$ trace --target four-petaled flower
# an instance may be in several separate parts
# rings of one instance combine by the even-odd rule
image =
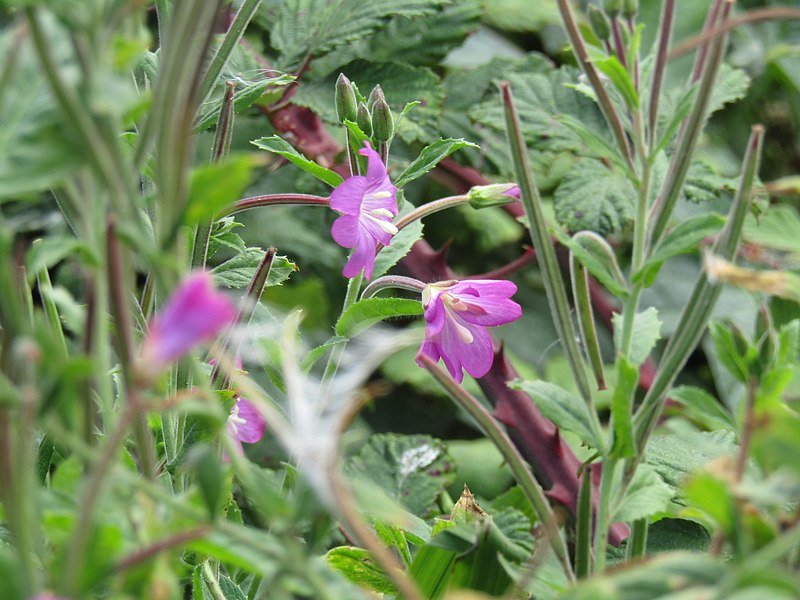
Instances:
[[[227,432],[233,440],[237,448],[238,453],[242,456],[243,452],[242,443],[256,443],[263,437],[266,429],[266,423],[263,416],[250,401],[239,396],[232,408],[226,424]]]
[[[237,313],[236,308],[225,295],[215,290],[211,276],[207,271],[196,271],[189,275],[171,295],[162,309],[151,321],[148,333],[142,345],[142,360],[150,372],[158,372],[171,362],[185,355],[195,346],[216,337],[221,331],[235,321]]]
[[[521,315],[521,306],[509,298],[518,290],[513,282],[501,280],[461,280],[429,284],[422,292],[422,300],[426,325],[425,338],[417,356],[424,354],[436,361],[442,358],[450,374],[459,384],[463,379],[462,368],[475,378],[483,377],[492,366],[494,355],[491,338],[485,327],[501,325],[518,319]]]
[[[367,281],[371,278],[374,267],[377,243],[389,245],[393,235],[397,233],[397,228],[391,223],[393,216],[397,215],[396,187],[391,184],[386,168],[378,154],[365,141],[365,148],[360,150],[360,154],[367,157],[368,164],[366,176],[355,175],[349,178],[332,191],[329,207],[343,214],[333,223],[331,233],[333,238],[340,246],[354,249],[343,270],[343,275],[351,279],[363,270]]]

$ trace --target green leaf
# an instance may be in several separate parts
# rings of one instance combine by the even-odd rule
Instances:
[[[419,155],[396,179],[394,183],[398,188],[418,178],[432,170],[439,162],[457,150],[466,147],[478,148],[477,145],[462,139],[441,139],[440,139],[424,148]]]
[[[796,208],[785,204],[774,205],[758,220],[750,214],[746,219],[743,234],[744,240],[764,247],[791,253],[793,260],[800,260],[800,217]]]
[[[212,272],[216,285],[231,288],[243,288],[250,284],[257,268],[266,253],[259,248],[247,248],[247,250],[235,256],[214,268]],[[266,286],[280,285],[289,278],[292,273],[300,269],[285,256],[276,256],[273,259]]]
[[[675,488],[680,487],[689,475],[694,473],[713,460],[721,456],[730,456],[736,452],[735,435],[729,431],[717,431],[715,432],[693,432],[685,434],[654,435],[648,442],[645,454],[647,463],[655,468],[664,481]]]
[[[345,470],[351,476],[368,480],[376,484],[390,497],[395,499],[405,506],[411,513],[424,518],[429,516],[440,493],[452,483],[455,477],[454,462],[447,452],[444,443],[431,437],[423,435],[404,436],[393,434],[377,434],[372,436],[359,453],[348,461]]]
[[[591,60],[601,72],[607,76],[622,96],[627,106],[631,110],[638,110],[640,101],[634,85],[627,71],[616,56],[612,56],[598,55],[601,57]]]
[[[576,434],[584,442],[594,448],[599,449],[603,447],[602,441],[594,430],[591,417],[586,404],[580,397],[550,383],[542,381],[527,381],[518,380],[507,383],[511,388],[521,390],[530,395],[544,416],[551,420],[557,427]]]
[[[726,63],[722,63],[718,72],[716,81],[712,89],[711,97],[707,113],[707,117],[719,110],[726,104],[738,101],[745,97],[750,86],[750,78],[744,70],[733,67]]]
[[[424,312],[421,303],[416,300],[393,298],[367,298],[359,301],[348,308],[342,315],[336,325],[337,335],[350,338],[373,325],[381,321],[389,318],[419,316]]]
[[[253,80],[243,80],[239,75],[233,80],[240,86],[235,92],[233,98],[234,113],[241,113],[264,97],[294,82],[296,77],[285,74],[281,74],[277,76]],[[222,104],[222,94],[216,98],[203,104],[197,120],[196,131],[201,132],[217,124]]]
[[[366,587],[374,592],[382,594],[397,594],[396,588],[386,574],[375,564],[368,551],[358,547],[344,546],[331,549],[325,557],[329,565],[347,578],[350,582]]]
[[[282,156],[308,173],[334,188],[341,184],[343,181],[342,177],[333,171],[322,166],[300,154],[296,149],[283,139],[276,135],[253,140],[251,143],[262,149]]]
[[[483,19],[489,25],[502,30],[514,32],[541,32],[549,26],[560,26],[561,21],[557,6],[554,2],[538,2],[532,3],[525,0],[492,0],[490,11],[487,4]]]
[[[610,292],[616,296],[623,299],[627,297],[629,292],[627,283],[618,265],[615,254],[608,243],[594,232],[582,231],[571,237],[558,229],[551,228],[550,230],[562,245],[568,248],[578,261]]]
[[[713,213],[706,213],[689,219],[681,223],[671,230],[663,240],[656,247],[651,255],[641,269],[633,275],[632,280],[635,284],[642,281],[649,287],[653,282],[663,263],[674,256],[694,251],[698,248],[701,241],[710,236],[716,235],[722,228],[726,221],[723,216]]]
[[[634,365],[638,366],[644,363],[659,339],[662,323],[658,316],[658,312],[655,307],[650,307],[644,311],[636,314],[633,320],[630,349],[627,358]],[[615,347],[622,353],[622,346],[623,318],[619,313],[614,313],[613,318]]]
[[[631,171],[626,162],[620,155],[618,150],[613,143],[596,131],[589,128],[573,117],[561,114],[557,117],[559,122],[569,127],[598,159],[608,159],[631,180],[635,179],[636,175]]]
[[[735,422],[730,414],[716,398],[704,390],[691,386],[680,386],[670,391],[669,398],[684,405],[689,416],[698,420],[711,429],[722,429],[735,430]]]
[[[635,448],[632,418],[633,401],[639,376],[639,369],[630,363],[622,356],[617,356],[616,381],[611,401],[611,409],[613,432],[613,443],[612,450],[614,455],[618,457],[630,457],[635,455]]]
[[[307,371],[313,367],[328,351],[337,346],[348,341],[348,337],[338,336],[334,336],[323,344],[314,348],[308,352],[301,362],[301,370]]]
[[[629,227],[632,222],[636,192],[630,181],[617,172],[606,167],[599,161],[592,159],[582,159],[562,181],[556,190],[554,196],[555,211],[558,222],[571,231],[589,230],[594,231],[602,236],[623,231]]]
[[[241,198],[250,180],[252,168],[255,164],[254,157],[247,155],[230,156],[221,161],[197,168],[192,173],[188,198],[184,211],[184,223],[190,226],[212,218],[216,213]]]
[[[35,240],[28,251],[25,262],[27,271],[31,282],[42,269],[50,269],[60,262],[77,254],[81,254],[84,258],[90,255],[87,245],[72,236],[63,236],[49,235],[49,236]]]
[[[640,465],[619,505],[613,513],[612,522],[629,522],[661,513],[666,512],[674,495],[672,488],[664,482],[655,470],[648,465]]]
[[[757,357],[757,351],[734,324],[717,321],[711,321],[709,325],[709,332],[715,347],[717,357],[729,372],[740,382],[746,383],[750,377],[751,365]]]
[[[390,245],[382,248],[376,257],[373,273],[373,279],[382,276],[406,256],[413,246],[422,236],[424,224],[420,219],[405,227],[392,238]],[[401,218],[415,209],[412,204],[404,200],[402,191],[400,189],[397,194],[399,213],[397,218]]]

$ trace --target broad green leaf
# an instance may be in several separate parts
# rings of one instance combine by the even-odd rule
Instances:
[[[346,546],[332,548],[325,556],[327,563],[350,581],[356,584],[366,587],[374,592],[381,594],[396,594],[396,587],[380,567],[375,564],[369,552],[361,548]]]
[[[219,286],[231,288],[243,288],[250,284],[257,268],[266,253],[259,248],[249,248],[244,252],[239,254],[216,267],[212,271],[215,283]],[[289,278],[291,274],[300,269],[285,256],[274,256],[266,285],[269,286],[280,285]]]
[[[639,375],[638,367],[630,363],[622,356],[617,356],[616,381],[611,401],[611,409],[613,432],[613,441],[612,450],[614,455],[618,457],[630,457],[635,455],[635,448],[632,417],[633,402]]]
[[[732,431],[717,431],[713,432],[693,432],[686,434],[653,435],[648,442],[645,454],[647,463],[655,468],[664,481],[675,488],[679,488],[690,475],[694,473],[713,460],[721,456],[730,456],[736,452],[735,435]]]
[[[192,173],[188,198],[184,211],[184,223],[190,226],[212,218],[217,212],[229,206],[241,198],[250,180],[252,170],[255,165],[254,157],[249,155],[238,155],[195,169]]]
[[[492,0],[491,4],[485,3],[486,8],[484,18],[487,24],[502,30],[516,32],[541,32],[549,26],[560,26],[561,19],[555,2],[538,2],[532,3],[525,0]]]
[[[660,133],[660,137],[654,148],[649,160],[654,162],[671,141],[678,131],[681,124],[689,114],[695,99],[697,88],[693,87],[684,93],[680,98],[677,104],[673,110],[669,112],[670,118]]]
[[[623,498],[613,514],[612,522],[629,522],[639,519],[649,517],[656,514],[666,512],[674,495],[672,488],[664,482],[655,470],[648,465],[640,465],[637,469],[636,473]]]
[[[345,470],[350,476],[365,479],[376,484],[390,497],[395,499],[405,506],[411,513],[424,518],[428,517],[433,510],[436,499],[455,479],[454,462],[447,452],[444,443],[431,437],[423,435],[404,436],[395,434],[377,434],[372,436],[359,453],[347,462]]]
[[[633,319],[630,348],[627,358],[634,365],[638,366],[644,363],[659,339],[662,323],[658,316],[658,312],[654,307],[650,307],[644,311],[636,314]],[[614,341],[618,352],[622,352],[623,317],[619,313],[615,313],[612,318],[614,327]]]
[[[726,63],[722,63],[719,70],[715,84],[712,88],[711,98],[709,104],[707,116],[719,110],[726,104],[734,102],[744,98],[750,86],[750,78],[743,69],[736,68]]]
[[[72,236],[63,236],[49,235],[49,236],[35,240],[28,251],[25,262],[29,278],[33,280],[38,272],[44,269],[50,269],[60,262],[79,253],[85,258],[90,255],[87,245]]]
[[[609,78],[612,83],[622,96],[627,106],[631,110],[638,110],[640,101],[634,85],[628,73],[616,56],[609,56],[601,55],[601,57],[592,60],[596,67]]]
[[[725,223],[725,218],[719,214],[710,213],[691,218],[681,223],[671,230],[663,240],[655,248],[643,267],[631,278],[634,283],[642,281],[648,286],[652,284],[663,262],[675,256],[696,250],[699,246],[700,242],[707,237],[715,235],[721,230]]]
[[[251,143],[262,149],[282,156],[305,171],[332,187],[336,187],[343,182],[342,177],[333,171],[322,166],[300,154],[296,149],[283,139],[276,135],[262,138],[252,141]]]
[[[769,248],[791,253],[794,260],[800,260],[800,215],[795,207],[785,204],[779,204],[772,207],[758,220],[750,214],[746,219],[743,234],[744,239],[748,242]]]
[[[387,546],[395,549],[406,567],[410,566],[412,558],[406,537],[402,528],[397,525],[384,523],[377,520],[372,523],[376,534],[381,541]],[[411,515],[407,513],[409,518],[416,518]]]
[[[584,442],[594,448],[598,449],[603,447],[602,441],[593,427],[586,403],[579,397],[553,384],[542,381],[527,381],[517,380],[507,384],[513,389],[521,390],[530,395],[544,416],[551,420],[558,428],[575,433]]]
[[[390,245],[382,248],[376,257],[373,273],[373,278],[378,278],[386,273],[408,254],[412,247],[422,236],[424,224],[420,219],[403,228],[392,239]],[[404,200],[402,189],[397,194],[399,213],[397,218],[401,218],[415,209],[413,205]]]
[[[711,429],[735,429],[735,423],[730,413],[726,410],[718,399],[702,389],[690,386],[680,386],[670,391],[669,398],[684,405],[689,416],[698,420]]]
[[[551,229],[551,231],[562,245],[568,248],[575,257],[607,290],[616,296],[623,299],[627,297],[629,292],[627,283],[618,265],[615,254],[608,243],[594,232],[582,231],[571,237],[558,229]]]
[[[233,98],[234,113],[239,113],[245,110],[257,102],[264,96],[285,87],[295,81],[294,76],[282,74],[275,77],[271,77],[249,81],[243,80],[239,77],[233,80],[237,83],[238,88],[235,92]],[[203,105],[197,120],[196,129],[199,133],[217,124],[222,104],[222,95]]]
[[[587,127],[581,122],[569,115],[562,114],[557,117],[559,121],[571,129],[581,140],[592,153],[599,159],[608,159],[632,181],[636,178],[635,174],[631,172],[626,162],[620,155],[618,150],[613,143],[596,131]]]
[[[562,181],[555,192],[554,199],[555,210],[557,221],[570,231],[588,230],[596,232],[602,236],[623,231],[629,227],[632,222],[636,192],[630,181],[619,173],[604,166],[600,161],[592,159],[582,159]]]
[[[472,143],[462,139],[441,139],[440,139],[424,148],[416,159],[395,179],[394,183],[397,187],[401,187],[427,173],[431,170],[442,160],[457,150],[464,147],[470,147],[477,148],[478,146]]]
[[[348,308],[342,315],[336,325],[337,335],[350,338],[384,319],[400,317],[420,316],[424,312],[421,303],[416,300],[393,298],[367,298],[359,301]]]

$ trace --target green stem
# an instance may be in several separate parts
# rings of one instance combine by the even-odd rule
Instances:
[[[666,69],[667,55],[672,29],[675,0],[664,0],[661,13],[658,44],[654,69],[650,88],[648,122],[648,132],[651,151],[657,137],[656,133],[658,110],[661,92],[661,88]]]
[[[465,410],[476,422],[481,430],[497,447],[526,497],[534,508],[565,574],[570,583],[575,580],[566,544],[562,536],[554,513],[549,504],[542,488],[512,441],[481,403],[460,386],[447,374],[442,371],[431,358],[421,354],[418,358],[423,365],[448,393],[457,406]]]
[[[395,227],[400,230],[414,222],[420,220],[437,212],[468,203],[469,199],[469,195],[458,195],[439,199],[422,205],[413,210],[395,223]]]
[[[346,342],[342,342],[333,348],[330,355],[323,374],[321,388],[326,391],[320,395],[325,399],[328,395],[327,391],[333,378],[336,374],[344,352],[346,348]],[[357,301],[363,280],[363,274],[360,274],[349,280],[345,297],[341,313],[339,318]]]
[[[274,194],[257,196],[245,198],[238,201],[218,213],[216,218],[221,218],[239,213],[244,211],[267,206],[286,205],[298,205],[329,206],[330,201],[328,197],[324,197],[307,194],[283,193],[285,194]]]
[[[606,388],[603,363],[591,301],[588,278],[588,272],[572,254],[570,254],[570,270],[574,303],[576,307],[579,327],[584,349],[594,374],[598,390],[605,390]]]
[[[225,64],[236,46],[242,37],[245,30],[261,4],[261,0],[245,0],[236,14],[223,40],[211,61],[200,86],[200,99],[205,100],[219,77]]]
[[[579,491],[575,536],[575,574],[578,579],[583,579],[589,576],[592,570],[592,546],[591,539],[593,511],[592,506],[592,494],[591,467],[587,466],[584,470]]]
[[[618,462],[613,456],[608,456],[603,463],[601,475],[597,509],[594,542],[594,572],[600,574],[605,570],[606,556],[608,544],[608,531],[610,523],[610,512],[615,472]]]
[[[644,556],[646,548],[649,523],[647,519],[638,519],[633,522],[630,536],[627,543],[626,559],[629,561],[634,561]]]

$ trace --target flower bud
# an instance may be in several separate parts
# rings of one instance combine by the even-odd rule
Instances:
[[[622,9],[623,16],[627,19],[632,19],[638,12],[639,4],[638,0],[624,0],[623,11]]]
[[[392,139],[394,132],[394,122],[391,109],[382,97],[377,99],[372,109],[372,121],[373,135],[376,141],[383,142],[387,142]]]
[[[357,110],[356,121],[357,125],[365,135],[370,136],[372,135],[372,119],[367,105],[362,102],[360,102]]]
[[[475,209],[485,208],[495,206],[501,206],[513,202],[519,198],[520,193],[519,188],[514,184],[506,183],[475,186],[470,189],[467,195],[470,206]]]
[[[603,8],[606,14],[613,18],[617,16],[621,12],[622,8],[622,4],[623,0],[603,0]]]
[[[376,85],[371,91],[367,101],[367,106],[371,112],[374,108],[375,104],[379,99],[385,101],[385,97],[380,85]]]
[[[604,41],[608,40],[611,34],[610,23],[606,15],[594,5],[590,5],[588,9],[588,16],[590,25],[593,32],[599,40]]]
[[[335,86],[335,104],[337,116],[340,122],[347,120],[355,122],[357,113],[357,103],[356,96],[350,81],[343,73],[340,73]]]

